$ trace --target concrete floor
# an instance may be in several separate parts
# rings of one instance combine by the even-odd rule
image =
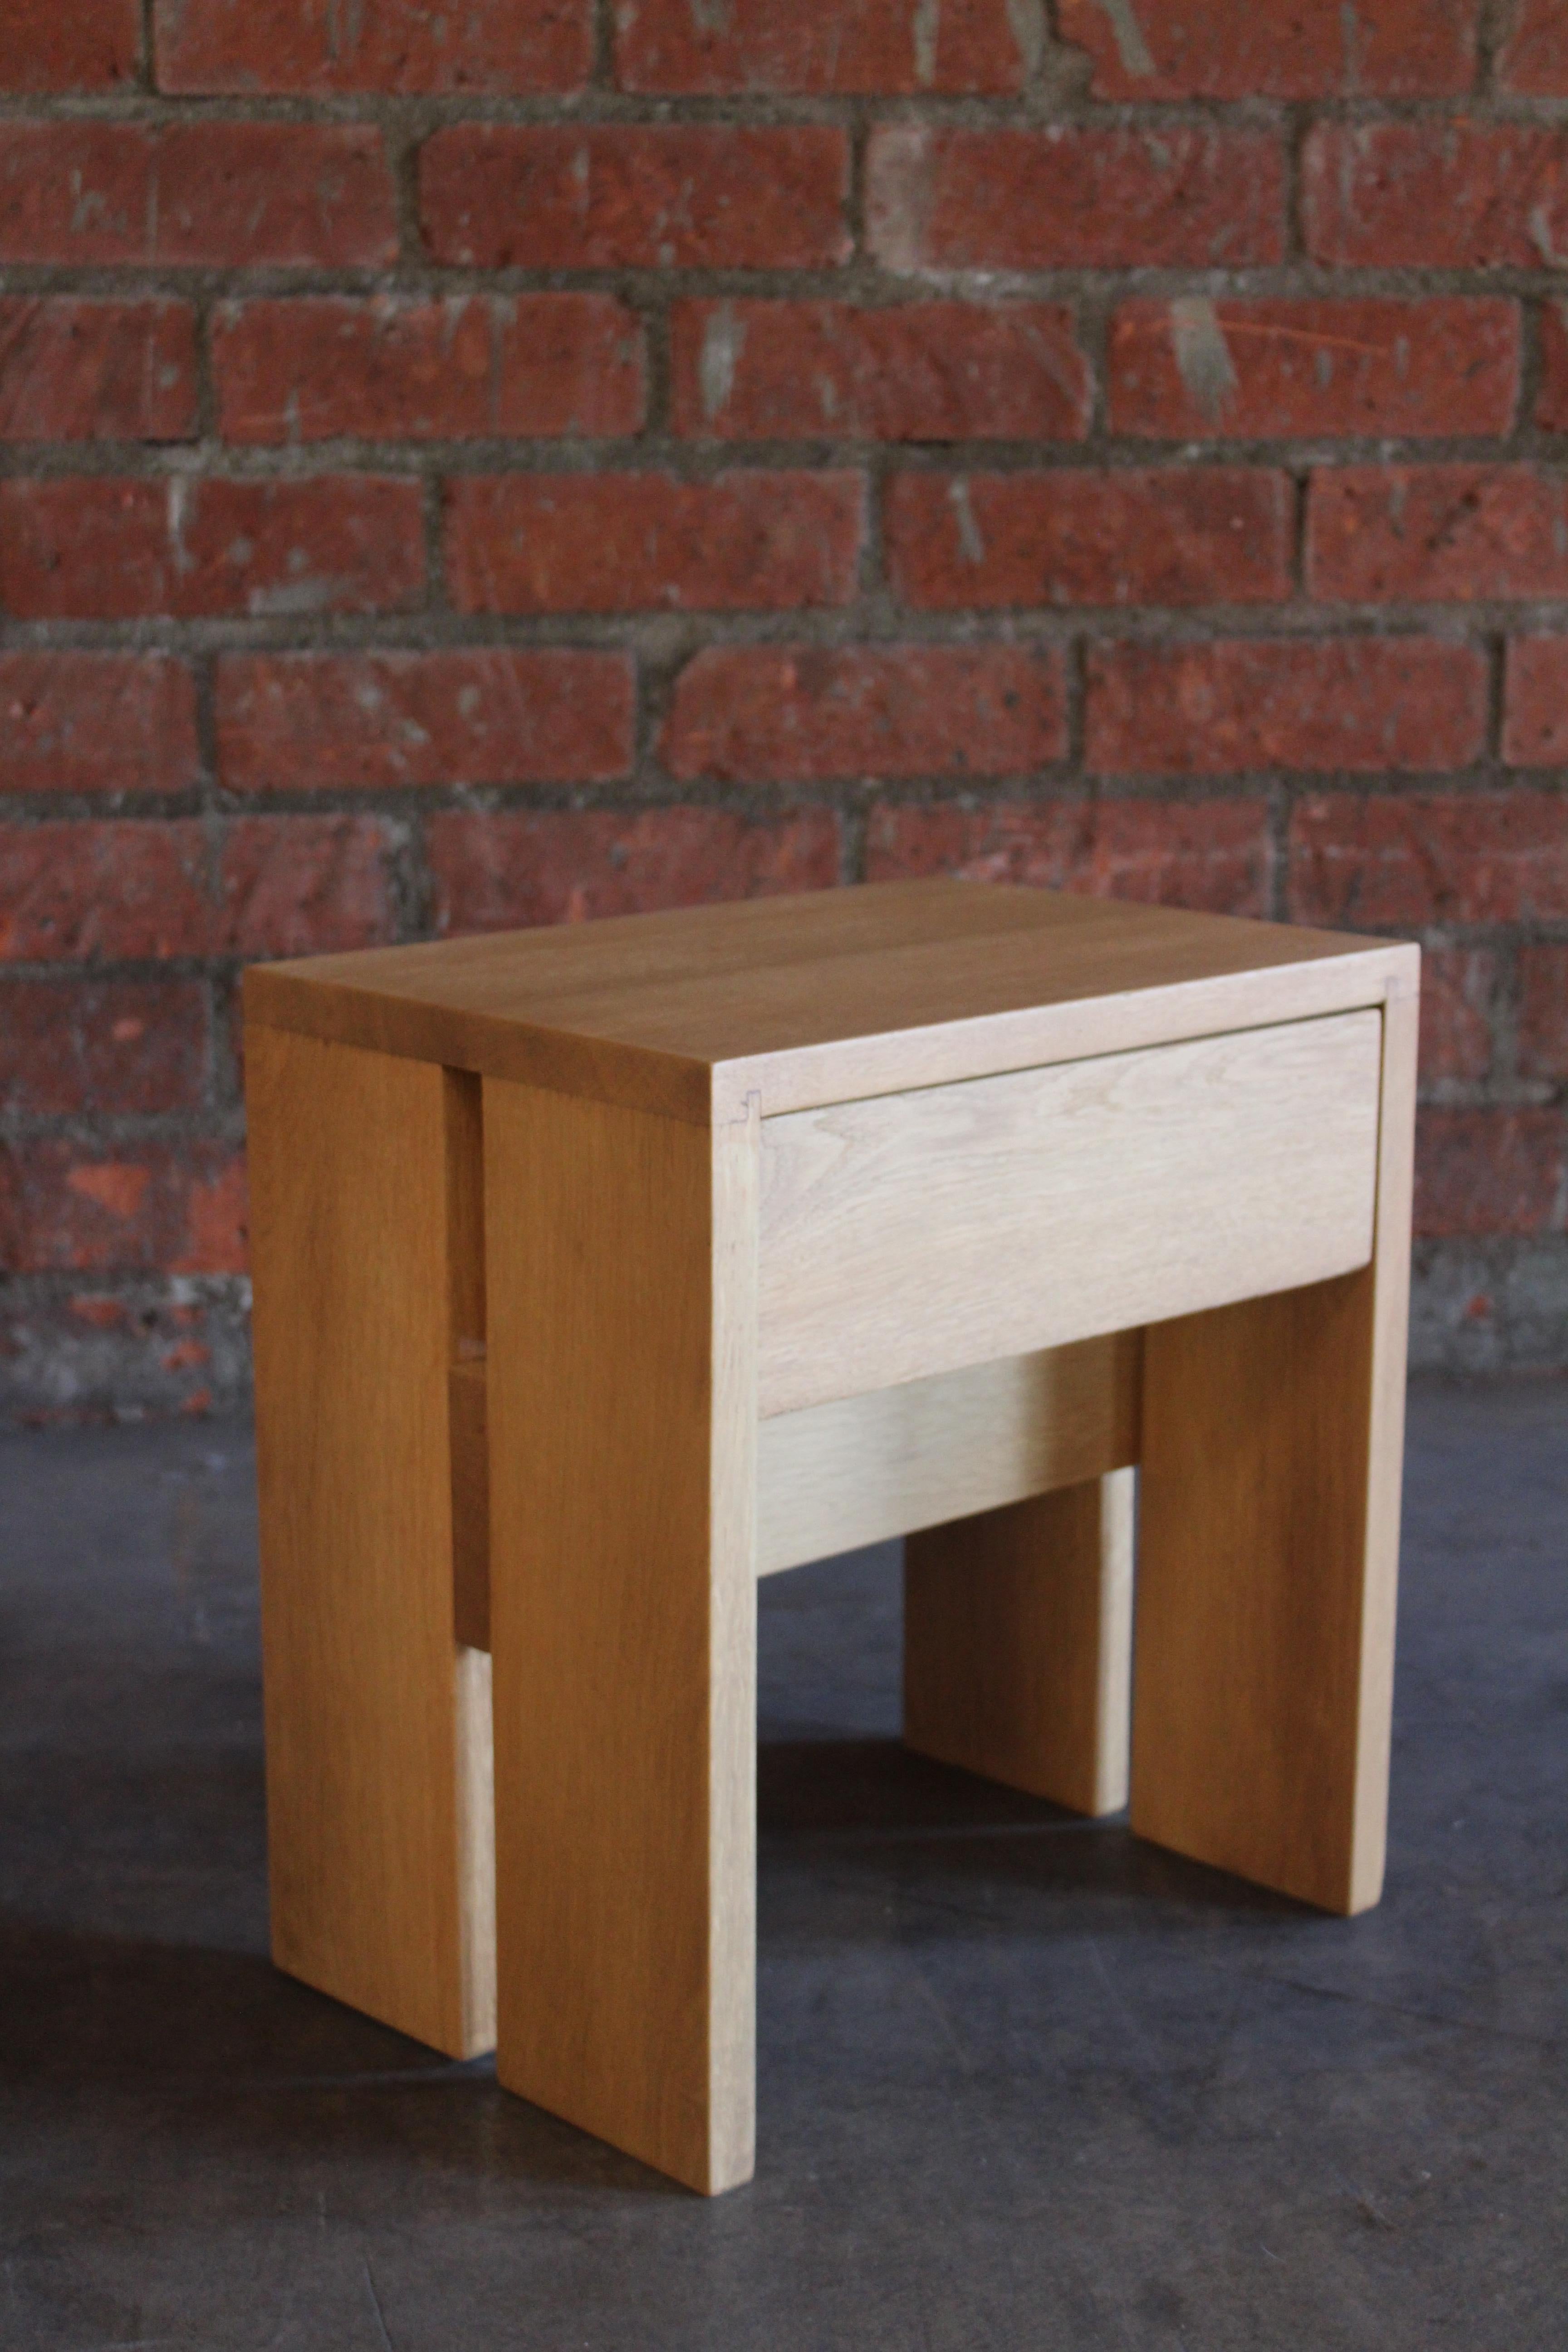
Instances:
[[[1336,1923],[899,1750],[897,1559],[889,1549],[775,1580],[763,1591],[760,2166],[754,2187],[706,2204],[498,2090],[487,2065],[454,2066],[272,1972],[267,1959],[250,1454],[237,1424],[80,1432],[0,1440],[0,2346],[16,2352],[178,2345],[215,2352],[488,2352],[488,2347],[700,2352],[1032,2352],[1034,2347],[1527,2352],[1568,2347],[1568,1385],[1421,1392],[1413,1412],[1389,1885],[1380,1911]]]

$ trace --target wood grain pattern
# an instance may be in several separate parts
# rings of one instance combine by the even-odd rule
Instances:
[[[914,1749],[1092,1816],[1119,1811],[1127,1800],[1133,1567],[1134,1472],[1127,1469],[910,1538],[905,1552],[904,1740]]]
[[[763,1123],[759,1386],[763,1414],[793,1410],[1000,1356],[1018,1354],[1342,1273],[1371,1256],[1381,1031],[1378,1014],[1365,1011],[798,1114]]]
[[[1384,1039],[1374,1263],[1336,1280],[1169,1323],[1147,1332],[1131,1819],[1135,1831],[1180,1852],[1335,1912],[1356,1912],[1377,1901],[1383,1879],[1391,1710],[1407,1310],[1415,1008],[1390,1005]]]
[[[1027,1356],[1010,1358],[766,1419],[758,1433],[758,1571],[761,1576],[1091,1479],[1136,1459],[1141,1375],[1140,1334],[1128,1331]]]
[[[485,1108],[499,1972],[499,2078],[509,2086],[692,2186],[712,2193],[748,2178],[752,2168],[755,1712],[755,1118],[709,1133],[617,1106],[488,1080]]]
[[[439,1070],[250,1025],[247,1042],[268,1815],[274,1954],[280,1968],[453,2056],[473,2055],[493,2038],[489,1984],[487,1662],[461,1654],[454,1637],[447,1403],[450,1278],[445,1087]]]
[[[1414,985],[1411,950],[1394,943],[1029,889],[939,881],[885,885],[313,959],[257,970],[248,980],[255,1017],[281,1027],[707,1123],[740,1117],[753,1092],[764,1116],[1374,1004]]]

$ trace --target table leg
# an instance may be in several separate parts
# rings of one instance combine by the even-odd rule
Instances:
[[[906,1538],[904,1696],[906,1744],[923,1753],[1091,1815],[1117,1811],[1126,1802],[1134,1472],[1121,1470]]]
[[[1146,1331],[1131,1810],[1134,1831],[1188,1855],[1335,1912],[1352,1913],[1377,1902],[1384,1872],[1405,1365],[1415,1006],[1413,998],[1386,1006],[1374,1261],[1364,1269],[1328,1282],[1149,1328]]]
[[[489,1659],[455,1638],[447,1384],[465,1225],[453,1179],[463,1155],[461,1085],[438,1067],[251,1025],[247,1045],[268,1795],[273,1950],[279,1968],[452,2056],[471,2056],[493,2043]]]
[[[509,2087],[699,2189],[715,2193],[751,2177],[754,2111],[756,1223],[758,1118],[711,1130],[620,1106],[487,1079],[484,1093],[491,1516],[490,1597],[495,1715],[500,2080]]]

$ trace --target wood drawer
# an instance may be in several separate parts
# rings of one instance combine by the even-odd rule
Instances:
[[[813,1109],[763,1120],[760,1248],[760,1409],[764,1416],[1325,1279],[1368,1263],[1372,1252],[1383,1016],[1365,1010]]]

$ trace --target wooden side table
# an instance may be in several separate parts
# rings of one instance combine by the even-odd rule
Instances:
[[[1132,1593],[1131,1465],[1142,1466],[1131,1822],[1142,1836],[1338,1913],[1373,1904],[1383,1878],[1405,1348],[1417,961],[1412,947],[1005,887],[934,883],[849,890],[257,968],[246,979],[274,1950],[282,1969],[455,2056],[497,2044],[500,2082],[703,2191],[742,2182],[753,2168],[755,1577],[880,1537],[907,1532],[906,1737],[914,1748],[1091,1813],[1126,1801]]]

